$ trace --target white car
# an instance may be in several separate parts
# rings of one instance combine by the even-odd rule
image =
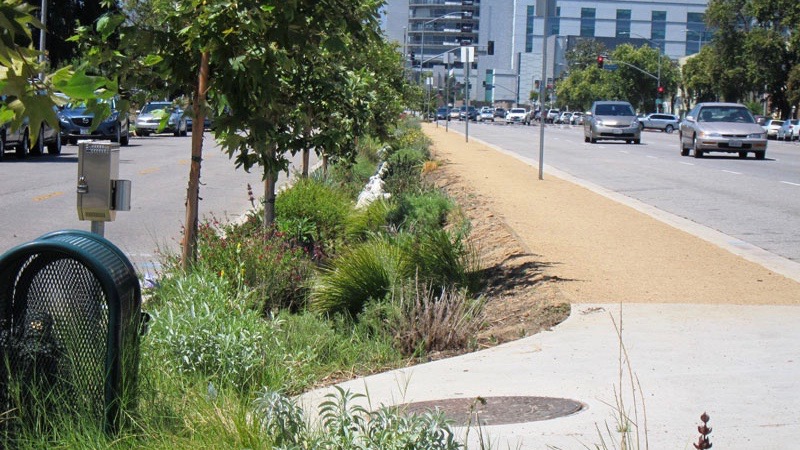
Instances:
[[[512,108],[506,113],[505,120],[507,124],[514,123],[524,123],[527,113],[526,109],[522,108]]]
[[[490,107],[482,107],[479,112],[477,120],[480,121],[490,121],[494,122],[494,109]]]

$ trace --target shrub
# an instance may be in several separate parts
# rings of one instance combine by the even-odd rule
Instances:
[[[298,237],[295,241],[287,240],[286,235],[262,227],[258,219],[241,225],[222,225],[217,221],[205,222],[199,227],[198,240],[198,266],[212,273],[216,273],[223,277],[235,287],[247,287],[251,292],[250,298],[258,309],[265,313],[275,309],[285,308],[296,309],[303,306],[305,302],[307,281],[312,273],[309,251],[314,251],[297,243],[302,243],[302,232],[293,229]],[[299,222],[298,226],[313,226],[307,222]]]
[[[277,196],[275,206],[276,217],[281,221],[304,220],[314,225],[316,235],[313,240],[327,250],[335,249],[344,237],[346,219],[353,208],[353,201],[340,191],[318,180],[311,178],[306,178],[300,180],[290,188],[282,192]]]
[[[466,288],[472,292],[477,291],[479,280],[479,258],[477,253],[467,240],[466,232],[427,228],[407,239],[402,240],[404,254],[406,254],[410,265],[415,271],[420,280],[436,289],[445,286],[454,286]]]
[[[388,170],[384,181],[386,190],[396,196],[400,196],[409,193],[417,193],[427,188],[421,175],[424,162],[426,159],[423,154],[418,151],[405,149],[392,154],[387,161]]]
[[[444,194],[435,190],[422,193],[404,195],[397,202],[397,207],[391,210],[386,219],[388,222],[396,227],[409,230],[422,231],[430,229],[439,229],[445,224],[448,213],[453,207],[453,202]]]

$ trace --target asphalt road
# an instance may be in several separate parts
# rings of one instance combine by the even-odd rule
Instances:
[[[800,262],[800,237],[797,232],[800,221],[800,144],[796,142],[769,141],[766,160],[760,161],[749,155],[747,159],[739,159],[735,154],[715,153],[700,159],[680,156],[677,133],[668,134],[657,131],[643,131],[641,145],[629,145],[622,142],[605,141],[595,144],[585,143],[581,126],[547,125],[545,132],[544,166],[554,168],[573,176],[721,232],[793,261]],[[538,162],[539,156],[539,126],[505,125],[486,123],[470,123],[469,136]],[[464,132],[464,123],[452,122],[448,125],[455,131]],[[532,172],[531,181],[533,188],[538,174]]]
[[[185,215],[185,201],[190,167],[191,137],[175,137],[170,134],[145,137],[132,137],[129,146],[120,148],[119,178],[131,180],[131,210],[117,212],[115,221],[105,223],[105,237],[118,246],[141,271],[148,271],[159,263],[159,252],[179,252]],[[0,253],[52,231],[64,229],[90,230],[90,222],[77,220],[77,146],[64,146],[60,156],[45,155],[18,160],[10,152],[0,164],[0,225],[4,231],[0,235]],[[239,168],[216,145],[211,135],[206,132],[201,172],[200,219],[235,220],[252,207],[248,197],[248,183],[257,198],[264,196],[260,170],[257,166],[250,174]],[[284,172],[280,177],[279,184],[285,183],[287,178]]]

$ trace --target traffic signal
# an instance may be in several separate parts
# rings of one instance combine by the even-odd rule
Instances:
[[[487,43],[487,54],[490,55],[494,55],[494,41],[490,40]]]
[[[414,52],[410,52],[410,60],[413,64],[415,61],[415,56]]]
[[[657,91],[659,95],[662,95],[664,92],[664,87],[662,86],[658,86]]]
[[[597,58],[597,66],[599,69],[603,69],[604,63],[604,56],[602,55],[598,55]]]

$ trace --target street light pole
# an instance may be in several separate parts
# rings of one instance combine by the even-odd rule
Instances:
[[[425,29],[427,25],[436,21],[443,18],[451,17],[462,16],[462,13],[458,12],[451,12],[424,22],[422,23],[421,34],[420,62],[419,68],[420,74],[420,78],[422,75],[423,63],[425,59],[424,56],[424,43]]]

